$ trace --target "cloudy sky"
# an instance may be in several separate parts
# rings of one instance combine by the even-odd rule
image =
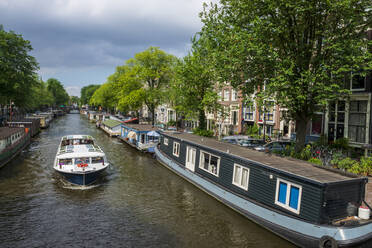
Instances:
[[[53,77],[62,82],[70,95],[80,95],[80,88],[90,84],[101,84],[105,82],[107,77],[115,71],[115,67],[124,63],[128,59],[151,46],[156,46],[169,53],[181,57],[186,54],[190,46],[190,38],[201,29],[201,24],[198,14],[202,9],[202,3],[208,0],[0,0],[0,22],[6,31],[12,30],[31,42],[34,49],[32,53],[40,64],[40,74],[44,81]]]

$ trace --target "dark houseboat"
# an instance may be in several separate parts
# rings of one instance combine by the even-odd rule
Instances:
[[[8,121],[7,124],[10,127],[17,127],[28,128],[29,134],[30,132],[31,137],[33,137],[39,133],[40,131],[40,119],[36,118],[23,118],[21,119],[12,121]]]
[[[242,148],[235,145],[223,143],[215,140],[186,133],[172,133],[162,132],[160,142],[155,151],[157,159],[165,166],[225,204],[257,223],[295,244],[302,247],[346,247],[355,246],[372,247],[372,220],[358,218],[356,213],[359,207],[364,204],[365,186],[367,179],[319,167],[303,161],[270,155]]]
[[[0,127],[0,168],[6,164],[12,159],[20,153],[23,149],[29,145],[30,141],[30,134],[28,129],[26,128],[21,128],[17,127],[13,128],[5,127]]]

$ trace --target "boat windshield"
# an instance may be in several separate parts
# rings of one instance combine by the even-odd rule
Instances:
[[[68,159],[59,159],[59,165],[71,165],[72,163],[72,159],[70,158]]]
[[[75,158],[75,164],[89,163],[90,160],[89,157],[84,157],[80,158]]]
[[[62,146],[75,145],[81,145],[90,144],[94,144],[94,141],[90,139],[65,139],[67,140],[63,140],[61,144]]]
[[[104,158],[102,157],[93,157],[91,158],[92,160],[92,164],[103,163],[104,163]]]

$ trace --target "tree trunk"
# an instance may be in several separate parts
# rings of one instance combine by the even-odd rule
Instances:
[[[199,129],[204,130],[206,130],[206,120],[205,116],[204,109],[200,109],[202,110],[199,110]]]
[[[151,118],[152,126],[154,126],[155,122],[155,108],[153,108],[149,111],[151,111],[151,116],[152,114]]]
[[[307,125],[309,121],[309,118],[297,118],[296,123],[296,139],[295,150],[296,152],[300,152],[304,147],[305,145],[306,133]]]

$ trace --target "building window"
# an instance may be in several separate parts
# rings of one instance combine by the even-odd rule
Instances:
[[[245,118],[246,121],[254,121],[254,112],[255,110],[253,106],[248,106],[250,107],[246,107]]]
[[[231,99],[232,97],[231,101],[237,101],[238,99],[238,92],[234,89],[232,89],[231,94]]]
[[[164,138],[164,142],[163,140],[164,145],[168,145],[168,138]]]
[[[366,77],[363,76],[358,74],[356,74],[352,76],[351,89],[353,91],[358,91],[365,90],[365,83]]]
[[[177,157],[179,157],[180,149],[180,144],[176,142],[174,142],[173,145],[173,155]]]
[[[225,89],[224,92],[224,101],[230,101],[230,91],[227,89]]]
[[[351,101],[350,103],[349,122],[348,133],[348,137],[351,142],[364,143],[365,143],[366,129],[367,104],[367,103],[366,99],[365,101]]]
[[[244,190],[248,190],[249,174],[249,169],[241,166],[237,164],[234,164],[233,179],[232,183],[237,186],[244,189]]]
[[[239,110],[235,110],[231,112],[232,116],[232,124],[234,125],[238,125],[238,118]]]
[[[300,210],[301,201],[302,187],[298,185],[289,182],[278,178],[277,181],[276,189],[275,204],[276,204],[280,206],[297,214],[299,214]]]
[[[216,176],[218,176],[219,172],[220,158],[211,154],[201,151],[200,154],[200,159],[199,168],[208,172]]]

